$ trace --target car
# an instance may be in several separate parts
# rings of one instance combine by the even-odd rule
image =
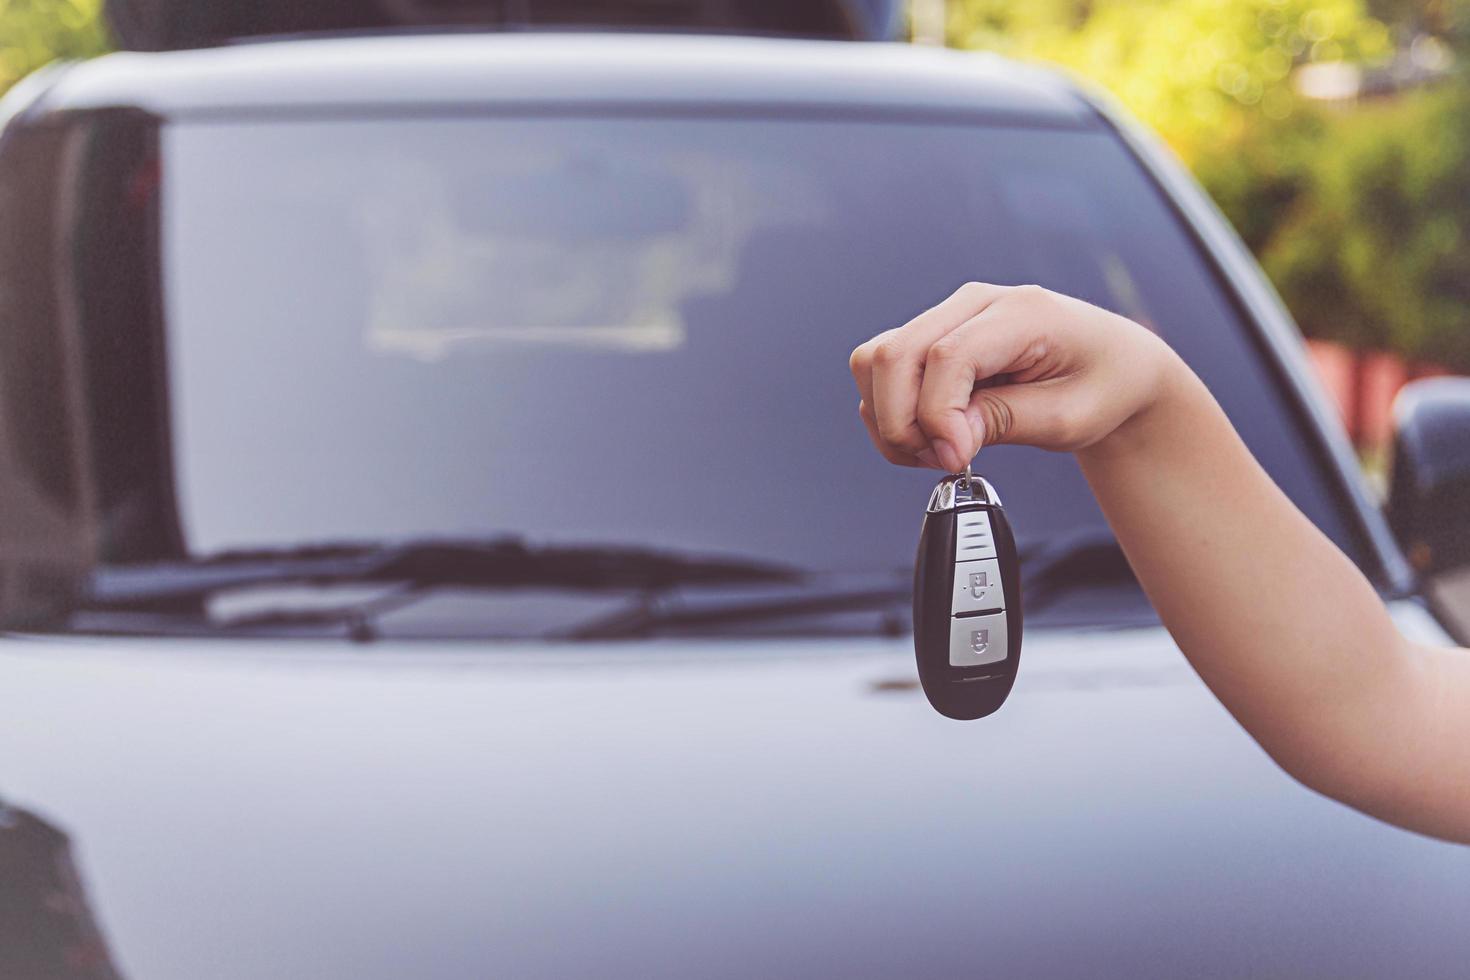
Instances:
[[[1426,583],[1436,570],[1462,566],[1467,397],[1450,381],[1405,400],[1387,517],[1314,380],[1288,314],[1219,213],[1172,158],[1104,97],[1054,72],[992,56],[887,42],[676,29],[592,30],[571,31],[259,23],[165,36],[123,16],[130,50],[42,70],[0,103],[0,745],[0,937],[4,977],[240,978],[1190,976],[1461,977],[1470,954],[1470,852],[1382,825],[1303,789],[1274,766],[1194,676],[1136,584],[1072,458],[1012,446],[984,449],[976,463],[1004,500],[1023,560],[1026,654],[1013,696],[995,717],[962,725],[934,713],[918,689],[909,627],[914,547],[935,474],[886,466],[865,440],[846,363],[850,349],[970,280],[1044,284],[1134,317],[1164,336],[1202,376],[1275,481],[1378,587],[1404,632],[1435,643],[1458,635]]]

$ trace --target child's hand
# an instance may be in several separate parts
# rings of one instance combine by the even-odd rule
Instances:
[[[969,282],[940,304],[902,326],[876,336],[853,351],[850,365],[861,394],[859,412],[878,450],[892,463],[960,471],[982,446],[997,443],[1028,444],[1051,450],[1076,451],[1095,446],[1152,405],[1177,359],[1162,341],[1140,325],[1086,303],[1033,286],[1007,287]]]

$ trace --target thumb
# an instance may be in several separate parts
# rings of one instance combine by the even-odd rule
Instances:
[[[1063,416],[1056,405],[1062,394],[1044,381],[984,388],[975,391],[965,413],[973,428],[979,430],[974,444],[976,453],[983,446],[1002,444],[1027,445],[1050,448],[1062,438],[1058,421]]]

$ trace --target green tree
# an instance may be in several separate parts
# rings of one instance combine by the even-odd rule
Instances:
[[[1265,268],[1292,303],[1297,318],[1306,332],[1470,370],[1470,93],[1458,85],[1377,104],[1331,120],[1322,142],[1332,150],[1315,156],[1305,168],[1304,191],[1283,215],[1260,254]]]
[[[1027,0],[957,0],[950,6],[950,39],[957,46],[988,49],[1058,63],[1106,87],[1128,108],[1155,129],[1191,164],[1231,143],[1260,122],[1288,120],[1301,105],[1291,80],[1293,68],[1313,61],[1376,61],[1392,53],[1390,28],[1369,14],[1362,0]]]
[[[0,91],[5,90],[28,73],[56,58],[86,57],[105,51],[109,47],[108,35],[101,14],[101,0],[0,0]]]

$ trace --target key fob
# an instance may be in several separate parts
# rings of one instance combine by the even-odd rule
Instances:
[[[916,560],[913,623],[918,672],[923,689],[931,705],[944,716],[959,720],[974,720],[995,712],[1007,698],[1018,670],[1022,636],[1022,609],[1018,556],[1012,532],[996,493],[987,481],[966,472],[944,478],[933,492],[925,516]]]

